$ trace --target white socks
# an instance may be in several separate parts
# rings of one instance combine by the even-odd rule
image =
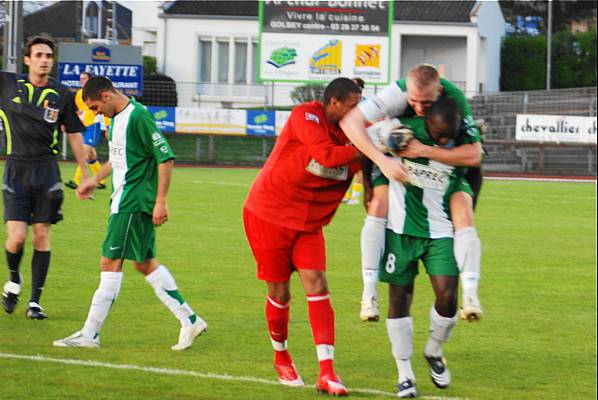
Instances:
[[[404,318],[388,319],[386,321],[387,331],[391,344],[392,353],[397,365],[398,371],[398,382],[401,383],[408,379],[415,381],[415,376],[411,364],[411,360],[413,353],[412,337],[413,335],[413,321],[411,317],[402,317]]]
[[[99,286],[94,294],[86,321],[82,330],[83,336],[93,339],[97,337],[113,303],[116,299],[119,293],[123,277],[123,272],[101,272],[101,277]]]
[[[460,273],[461,284],[462,288],[462,298],[468,297],[478,299],[478,288],[480,276],[481,252],[481,243],[476,230],[474,227],[467,227],[455,232],[454,241],[454,253]]]
[[[385,242],[386,218],[381,218],[368,215],[365,219],[361,234],[361,247],[363,287],[362,300],[378,297],[377,288],[378,270],[379,264],[384,252]]]
[[[181,296],[177,288],[175,280],[169,271],[164,265],[160,265],[156,270],[146,276],[146,280],[154,289],[157,296],[175,316],[181,322],[181,327],[190,326],[194,322],[197,317],[194,312]]]
[[[318,344],[317,346],[316,344],[316,349],[317,357],[318,361],[331,360],[335,359],[334,358],[334,345],[324,344]]]
[[[441,357],[443,353],[441,347],[443,343],[447,341],[453,328],[456,324],[458,313],[456,313],[454,317],[444,317],[438,314],[433,304],[430,311],[430,320],[429,337],[424,350],[424,355],[435,357]]]

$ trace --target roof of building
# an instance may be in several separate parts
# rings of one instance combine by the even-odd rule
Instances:
[[[38,9],[30,14],[24,15],[22,23],[23,29],[23,36],[25,41],[35,36],[42,34],[51,36],[56,42],[65,41],[81,41],[81,1],[55,1],[44,7]],[[131,36],[131,11],[127,8],[117,3],[118,11],[121,18],[117,18],[118,37],[122,41],[130,40]],[[0,33],[3,35],[4,26],[0,26]]]
[[[394,21],[424,22],[440,22],[459,23],[470,22],[470,15],[477,1],[445,1],[441,0],[431,1],[414,1],[396,0],[394,4]],[[179,0],[170,2],[164,9],[165,15],[193,15],[243,17],[256,17],[258,13],[258,1],[201,1]]]
[[[448,22],[457,23],[470,22],[470,14],[477,1],[405,1],[397,0],[394,5],[394,21],[435,22]]]

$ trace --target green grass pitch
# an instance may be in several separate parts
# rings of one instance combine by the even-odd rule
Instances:
[[[24,316],[30,285],[31,240],[27,243],[22,266],[25,287],[18,308],[12,316],[0,311],[0,399],[319,399],[312,387],[293,389],[275,384],[271,347],[264,319],[265,285],[256,280],[254,262],[244,235],[241,214],[243,201],[257,170],[176,168],[169,196],[170,221],[158,230],[158,258],[173,272],[183,296],[210,326],[189,351],[173,352],[169,348],[178,338],[178,323],[159,301],[141,276],[127,263],[121,294],[113,307],[102,332],[100,349],[61,349],[52,347],[52,341],[66,336],[81,327],[99,280],[99,256],[108,214],[109,191],[96,191],[95,201],[79,202],[68,188],[63,208],[66,219],[52,229],[52,262],[42,303],[50,317],[45,321],[29,321]],[[444,349],[454,381],[447,390],[437,390],[430,381],[422,354],[427,333],[432,291],[425,273],[418,276],[412,313],[414,318],[414,365],[420,399],[596,399],[596,185],[592,183],[561,183],[486,181],[476,217],[483,246],[481,297],[486,317],[479,323],[459,322]],[[396,370],[383,322],[361,323],[358,316],[361,287],[359,236],[364,214],[363,207],[342,205],[330,226],[326,228],[329,285],[336,316],[336,369],[356,398],[390,398],[395,392]],[[303,290],[293,277],[289,348],[306,384],[314,385],[318,372]],[[62,164],[63,179],[70,179],[74,164]],[[386,287],[380,286],[382,310],[386,312]],[[0,282],[4,282],[8,273],[2,260]],[[85,365],[67,360],[94,361]],[[0,240],[5,241],[5,228],[1,229]]]

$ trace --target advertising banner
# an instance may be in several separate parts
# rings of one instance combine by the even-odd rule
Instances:
[[[327,82],[339,76],[360,77],[367,83],[385,84],[389,82],[390,39],[393,11],[393,1],[263,1],[259,3],[260,37],[259,77],[264,81],[303,82],[310,81]]]
[[[214,134],[237,135],[246,135],[246,125],[247,121],[246,110],[219,109],[203,108],[185,108],[177,107],[175,119],[176,123],[176,133],[195,133]]]
[[[516,139],[521,141],[579,143],[591,143],[596,144],[597,118],[593,117],[567,116],[549,115],[518,114],[516,120]]]
[[[104,76],[110,79],[116,88],[130,96],[143,96],[143,60],[140,47],[132,46],[87,44],[75,43],[59,43],[58,78],[61,83],[70,88],[80,89],[79,77],[80,73],[87,72],[97,76]]]
[[[147,106],[148,111],[153,114],[157,127],[163,132],[176,132],[176,126],[175,119],[176,111],[175,107],[167,107],[151,106]]]
[[[277,137],[281,132],[288,119],[290,116],[291,112],[289,111],[276,111],[276,120],[275,118],[276,133]]]
[[[275,136],[276,133],[275,128],[275,119],[276,115],[274,111],[252,110],[247,110],[247,129],[246,133],[249,135],[264,136]]]
[[[84,72],[88,72],[95,76],[104,76],[110,79],[115,87],[127,95],[140,96],[142,92],[143,78],[143,67],[138,65],[121,65],[115,64],[105,65],[101,65],[81,63],[59,63],[58,77],[60,82],[66,86],[72,88],[80,88],[79,77],[80,73]]]

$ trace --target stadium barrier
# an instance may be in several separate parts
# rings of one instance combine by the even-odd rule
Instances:
[[[273,148],[277,136],[271,132],[279,133],[289,112],[274,111],[273,105],[289,107],[292,102],[287,95],[282,96],[276,91],[283,89],[289,91],[292,85],[274,84],[237,85],[217,84],[177,83],[178,107],[149,107],[167,136],[177,155],[178,162],[200,164],[245,165],[261,166]],[[487,93],[479,94],[470,99],[474,117],[484,119],[488,126],[485,142],[489,153],[484,160],[484,170],[501,172],[544,173],[568,175],[596,175],[596,145],[551,144],[543,142],[525,143],[516,141],[517,114],[596,116],[596,87],[564,89],[541,91]],[[223,102],[216,107],[207,107],[205,99],[227,98],[230,102]],[[107,159],[107,147],[104,140],[97,148],[100,159]],[[242,106],[246,109],[222,108],[244,102],[248,99],[258,101]],[[153,93],[159,95],[173,92],[159,90],[162,83],[156,81]],[[365,96],[371,95],[382,87],[365,86]],[[73,159],[65,143],[62,149],[64,159]],[[160,99],[156,98],[150,104],[158,104]],[[177,99],[173,98],[168,104],[176,104]],[[237,127],[226,127],[229,122]]]
[[[551,175],[576,176],[597,176],[596,143],[580,143],[538,142],[520,141],[512,139],[501,140],[495,139],[484,140],[484,146],[488,154],[484,155],[483,169],[488,172],[505,173],[543,174]]]

